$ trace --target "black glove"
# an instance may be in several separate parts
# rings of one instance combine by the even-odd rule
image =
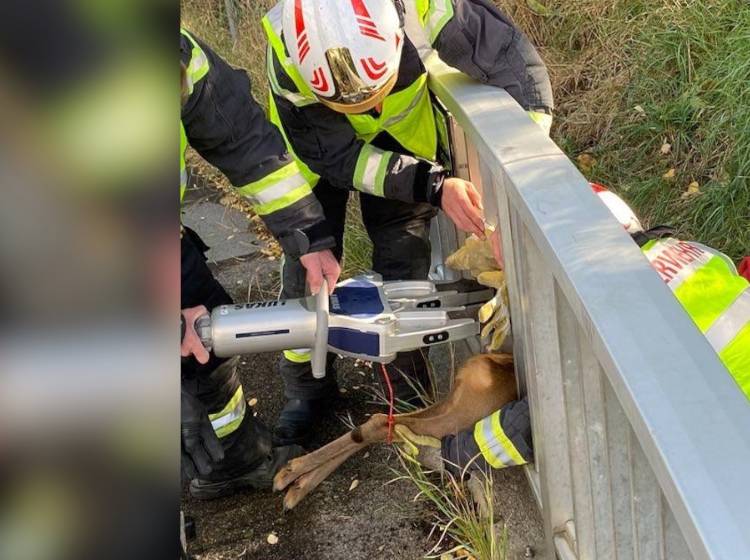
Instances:
[[[224,459],[224,452],[223,447],[210,422],[205,408],[199,400],[182,389],[181,394],[181,463],[183,476],[188,480],[196,478],[200,475],[207,475],[212,472],[214,464]]]

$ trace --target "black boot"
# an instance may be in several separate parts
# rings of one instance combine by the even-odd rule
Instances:
[[[320,421],[330,409],[335,398],[335,394],[327,397],[312,399],[289,399],[282,410],[273,433],[273,445],[306,445],[309,441]]]
[[[248,488],[263,489],[271,489],[274,476],[288,461],[305,453],[304,449],[296,444],[280,447],[274,447],[269,454],[258,466],[243,474],[229,478],[213,480],[207,479],[195,479],[191,481],[189,489],[192,497],[205,500],[218,498],[229,495],[239,490]]]

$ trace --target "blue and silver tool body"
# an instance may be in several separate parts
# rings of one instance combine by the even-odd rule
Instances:
[[[325,288],[316,296],[298,299],[221,306],[213,310],[210,317],[201,318],[196,325],[204,344],[221,357],[289,349],[311,353],[313,374],[319,378],[325,376],[326,354],[330,352],[374,362],[389,363],[400,352],[466,338],[478,334],[479,326],[472,318],[450,318],[450,312],[462,310],[461,304],[480,303],[492,295],[483,291],[461,294],[454,291],[438,291],[433,283],[426,281],[407,281],[383,282],[378,274],[368,274],[340,282],[331,296],[327,297]]]

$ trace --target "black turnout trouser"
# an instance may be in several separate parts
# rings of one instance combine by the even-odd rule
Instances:
[[[198,235],[185,227],[181,242],[181,309],[204,305],[210,311],[213,307],[232,303],[232,299],[212,274],[206,263],[205,252],[207,248]],[[181,382],[184,389],[203,403],[210,415],[225,409],[240,386],[240,381],[235,365],[237,361],[218,358],[212,352],[209,362],[202,366],[192,357],[181,359]],[[250,413],[246,411],[240,424],[235,430],[221,438],[225,453],[225,459],[206,479],[218,480],[242,474],[258,465],[268,454],[272,446],[269,430]]]
[[[430,265],[430,253],[429,230],[430,222],[436,212],[432,206],[423,203],[413,204],[360,193],[360,204],[364,225],[373,244],[372,269],[383,276],[383,280],[425,280],[428,276]],[[336,389],[336,379],[332,367],[333,356],[329,355],[329,371],[323,380],[313,378],[310,363],[295,363],[282,356],[280,363],[280,372],[285,383],[285,393],[288,398],[313,399],[328,396]],[[408,399],[414,394],[410,384],[405,377],[426,387],[428,383],[427,365],[421,351],[399,353],[396,360],[387,366],[397,398]],[[341,261],[347,204],[351,191],[334,188],[322,178],[314,191],[322,206],[327,220],[331,227],[336,241],[335,256]],[[282,272],[282,298],[296,298],[305,296],[306,271],[298,259],[285,256]]]

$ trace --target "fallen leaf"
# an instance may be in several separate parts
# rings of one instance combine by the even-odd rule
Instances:
[[[676,172],[675,168],[670,168],[667,172],[662,175],[662,178],[668,181],[674,179]]]
[[[352,491],[357,488],[359,484],[359,480],[358,479],[354,479],[351,483],[350,488],[349,486],[349,491]]]
[[[697,195],[701,194],[699,182],[693,181],[688,186],[686,191],[681,194],[681,198],[688,198]]]
[[[271,532],[273,533],[268,534],[267,539],[268,544],[274,545],[278,543],[279,542],[279,538],[275,532]]]
[[[363,459],[367,459],[370,455],[370,452],[369,451],[367,452],[363,455]]]
[[[577,156],[576,160],[581,170],[585,172],[590,172],[596,163],[596,159],[592,155],[588,153],[582,153]]]
[[[642,106],[638,105],[634,105],[634,110],[638,113],[642,115],[645,115],[645,110]]]
[[[253,407],[257,405],[258,401],[258,399],[254,397],[248,401],[248,405],[251,407]]]
[[[340,394],[346,394],[348,392],[347,389],[342,387],[342,388],[339,389]]]
[[[670,153],[672,147],[670,143],[666,142],[664,142],[661,147],[660,150],[661,154],[666,155]]]
[[[443,553],[445,554],[441,554],[440,559],[441,560],[453,560],[453,557],[451,553]]]

